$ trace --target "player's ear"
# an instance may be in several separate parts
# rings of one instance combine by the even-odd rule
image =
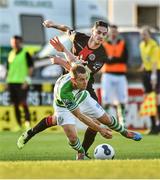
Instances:
[[[91,33],[92,31],[92,35],[93,33],[96,29],[95,25],[93,28],[92,26]]]
[[[75,86],[77,83],[75,78],[71,78],[71,81]]]
[[[71,80],[72,82],[76,82],[76,79],[72,77]]]

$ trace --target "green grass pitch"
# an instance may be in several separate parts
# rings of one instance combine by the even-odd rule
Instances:
[[[99,135],[97,136],[95,141],[89,151],[90,154],[93,158],[93,153],[94,149],[98,144],[105,143],[111,144],[114,148],[116,153],[114,160],[97,160],[75,161],[76,152],[69,147],[66,137],[60,129],[59,131],[45,132],[38,135],[33,138],[22,150],[18,150],[16,146],[16,142],[21,132],[16,133],[10,132],[0,132],[0,179],[6,179],[15,178],[19,179],[41,178],[45,179],[56,178],[86,179],[88,178],[95,179],[104,178],[102,179],[115,178],[142,178],[140,179],[149,178],[160,178],[160,136],[151,136],[143,135],[143,140],[139,142],[132,141],[123,137],[118,134],[113,134],[113,139],[109,140],[105,139]],[[84,132],[82,131],[78,133],[80,138],[82,141]]]

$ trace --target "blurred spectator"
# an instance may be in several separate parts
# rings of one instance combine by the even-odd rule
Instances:
[[[160,58],[158,52],[158,46],[157,42],[153,39],[151,37],[151,33],[149,27],[144,27],[141,32],[142,42],[141,40],[140,46],[140,50],[142,62],[142,64],[140,68],[141,71],[143,71],[143,83],[145,92],[145,96],[154,91],[156,92],[157,96],[157,106],[158,118],[160,121]],[[149,134],[157,134],[158,132],[158,128],[156,124],[156,116],[152,116],[151,114],[150,119],[151,117],[151,132],[150,130]]]
[[[118,118],[121,123],[125,124],[125,106],[128,100],[128,85],[126,77],[127,67],[127,53],[125,41],[119,36],[118,27],[115,25],[111,25],[109,34],[108,38],[104,43],[105,50],[108,57],[108,61],[103,65],[102,72],[103,72],[101,81],[102,85],[102,103],[107,112],[111,106],[115,107],[117,115]]]
[[[8,69],[7,76],[7,80],[8,86],[10,93],[11,100],[14,105],[14,108],[17,122],[19,126],[19,128],[22,127],[21,113],[19,107],[20,109],[20,105],[23,107],[25,115],[25,126],[27,130],[30,126],[30,115],[27,103],[27,95],[29,87],[30,81],[31,81],[30,76],[32,75],[33,69],[33,62],[31,57],[28,52],[26,52],[22,46],[22,37],[16,35],[11,38],[11,45],[12,49],[9,54],[8,58],[8,62],[7,69]]]

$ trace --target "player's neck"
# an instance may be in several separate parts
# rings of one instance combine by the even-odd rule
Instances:
[[[21,48],[17,47],[12,49],[17,53],[21,51],[23,49]]]
[[[148,38],[144,40],[145,44],[148,44],[150,40],[150,38]]]
[[[100,47],[101,45],[101,43],[96,43],[93,39],[92,37],[91,37],[88,42],[88,47],[91,49],[96,49]]]

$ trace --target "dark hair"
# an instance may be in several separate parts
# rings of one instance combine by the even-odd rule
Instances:
[[[11,38],[18,40],[22,42],[23,40],[23,38],[22,37],[18,35],[15,35]]]
[[[71,67],[70,71],[75,79],[77,76],[78,78],[78,74],[85,74],[86,72],[86,70],[84,66],[79,64],[75,64],[75,65]]]
[[[108,30],[109,24],[108,23],[100,20],[98,21],[96,21],[94,25],[95,28],[99,27],[97,26],[102,26],[107,28]]]
[[[114,24],[113,24],[109,26],[111,27],[109,28],[113,28],[118,29],[118,26]]]

